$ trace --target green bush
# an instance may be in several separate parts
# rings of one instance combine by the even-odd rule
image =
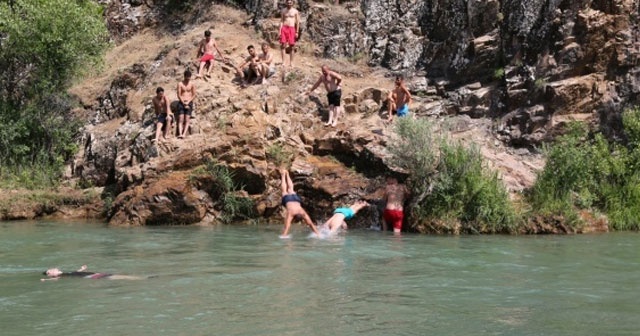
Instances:
[[[640,167],[640,112],[637,108],[623,112],[623,126],[627,140],[626,144],[609,141],[600,133],[591,134],[583,124],[573,124],[567,134],[558,138],[553,146],[547,149],[548,158],[546,166],[538,175],[537,181],[530,191],[527,198],[537,213],[544,215],[561,215],[568,219],[568,223],[577,226],[583,224],[577,215],[578,210],[587,210],[607,214],[611,228],[617,230],[638,230],[640,226],[640,173],[637,168]]]
[[[244,220],[256,217],[254,201],[250,198],[242,195],[243,186],[234,182],[234,174],[228,167],[219,163],[214,160],[208,160],[204,165],[194,170],[190,177],[191,184],[194,184],[203,177],[207,177],[206,181],[209,185],[203,186],[214,199],[215,207],[221,211],[220,219],[226,223],[239,219]]]
[[[0,2],[0,86],[0,125],[0,155],[4,169],[1,179],[17,174],[38,174],[51,171],[51,177],[44,180],[56,180],[63,164],[77,149],[74,140],[78,133],[80,123],[70,112],[72,106],[65,92],[73,78],[99,64],[108,41],[108,36],[102,15],[102,8],[91,0],[16,0],[8,2]],[[18,183],[22,180],[18,178],[12,180]],[[31,173],[24,172],[32,169]]]
[[[482,154],[475,148],[468,148],[457,142],[434,134],[427,120],[413,120],[409,118],[401,118],[396,123],[395,132],[399,139],[392,142],[389,148],[397,164],[410,173],[408,185],[413,195],[411,207],[414,225],[420,225],[425,222],[441,222],[447,224],[460,223],[465,232],[484,232],[488,233],[511,232],[515,229],[516,215],[507,191],[495,172],[490,171],[484,164]]]

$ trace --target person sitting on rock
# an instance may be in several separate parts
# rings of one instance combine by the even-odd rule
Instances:
[[[337,232],[339,228],[346,229],[347,227],[346,220],[350,220],[352,218],[362,209],[369,206],[370,204],[363,200],[359,200],[355,202],[355,203],[348,207],[341,207],[336,209],[332,217],[324,223],[324,227],[328,228],[332,234],[333,233]]]
[[[177,88],[177,95],[179,100],[178,105],[178,121],[177,130],[179,139],[183,139],[186,135],[189,129],[190,120],[194,110],[193,100],[196,98],[196,89],[194,84],[191,80],[191,72],[187,69],[184,73],[183,81],[179,82]]]
[[[173,127],[173,122],[174,118],[173,114],[171,110],[169,101],[165,95],[163,87],[158,87],[156,90],[156,96],[152,100],[156,116],[156,132],[154,142],[157,142],[162,133],[163,139],[167,139],[167,135],[172,133],[170,131]],[[164,132],[161,131],[164,129]]]
[[[210,78],[210,72],[214,65],[215,58],[214,55],[214,48],[218,53],[223,61],[225,58],[222,53],[219,49],[216,42],[215,38],[211,38],[211,31],[207,29],[204,33],[205,38],[201,40],[198,47],[197,56],[196,56],[199,60],[199,68],[195,78],[203,78],[203,71],[205,66],[208,66],[207,72],[205,76]]]
[[[392,122],[393,118],[394,113],[399,117],[403,117],[409,115],[409,105],[412,101],[411,95],[404,83],[403,76],[399,75],[395,79],[395,88],[389,93],[388,100],[388,122]]]
[[[243,63],[236,67],[236,73],[243,81],[243,86],[254,84],[258,80],[259,66],[261,62],[260,58],[256,54],[255,49],[253,45],[249,45],[247,48],[249,55],[245,58]]]
[[[273,63],[273,56],[270,52],[268,43],[262,43],[261,48],[263,53],[259,55],[260,64],[259,62],[258,66],[258,70],[261,80],[261,84],[268,84],[267,79],[268,78],[274,75],[276,71],[275,67]]]
[[[286,212],[284,224],[284,229],[279,238],[289,238],[289,232],[292,221],[297,218],[302,218],[305,222],[317,236],[320,236],[319,232],[311,219],[307,213],[302,207],[302,200],[301,199],[294,190],[293,183],[287,170],[283,168],[280,169],[281,179],[281,185],[282,197],[281,204],[286,208]]]
[[[122,275],[106,273],[90,272],[86,271],[88,265],[84,265],[76,271],[72,272],[64,272],[57,268],[51,268],[42,273],[48,277],[46,278],[42,278],[41,281],[56,280],[65,277],[72,277],[90,279],[100,279],[123,280],[139,280],[146,279],[143,277]]]

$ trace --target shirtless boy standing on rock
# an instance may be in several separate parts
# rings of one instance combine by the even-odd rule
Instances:
[[[177,95],[179,100],[178,105],[178,123],[177,127],[179,139],[183,139],[188,131],[191,117],[194,109],[193,102],[196,96],[196,90],[195,86],[191,80],[191,72],[187,69],[184,73],[184,77],[183,81],[179,82],[177,88]]]
[[[283,66],[285,66],[285,52],[288,48],[290,58],[289,67],[293,67],[293,63],[295,50],[295,44],[299,37],[300,19],[299,11],[293,7],[293,0],[287,0],[286,5],[288,6],[281,13],[280,35],[281,53]]]
[[[402,229],[404,215],[403,210],[403,206],[406,199],[409,195],[409,191],[404,184],[400,184],[396,178],[392,176],[387,176],[384,198],[385,203],[386,201],[385,209],[383,213],[383,219],[382,227],[383,231],[387,230],[388,225],[392,225],[395,234],[399,234]]]
[[[340,108],[341,96],[341,85],[342,79],[340,75],[330,70],[328,66],[322,64],[321,70],[321,74],[319,78],[312,88],[305,93],[309,95],[322,83],[323,83],[328,94],[327,95],[329,106],[329,119],[325,126],[336,126],[340,114],[341,106]]]
[[[156,96],[152,100],[157,119],[156,122],[156,133],[154,141],[155,142],[159,141],[161,133],[163,139],[167,139],[168,134],[171,134],[170,130],[172,129],[173,125],[173,113],[171,112],[169,100],[167,98],[164,93],[164,89],[162,87],[158,87],[156,91]]]
[[[205,38],[200,41],[198,48],[197,57],[199,57],[199,69],[197,74],[195,78],[202,78],[203,74],[202,73],[206,64],[209,63],[209,65],[206,76],[208,77],[211,70],[214,66],[215,57],[214,56],[214,49],[217,51],[221,59],[225,61],[225,59],[218,47],[216,42],[214,38],[211,38],[211,31],[206,30],[204,34]]]
[[[390,123],[393,119],[393,114],[397,114],[398,117],[403,117],[408,115],[409,111],[409,105],[412,101],[411,95],[408,90],[404,84],[404,80],[402,76],[398,75],[395,80],[395,88],[391,91],[389,95],[388,106],[388,120]]]

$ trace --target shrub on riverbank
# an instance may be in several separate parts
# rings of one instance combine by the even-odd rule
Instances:
[[[477,148],[469,148],[454,140],[435,134],[429,122],[423,119],[415,120],[408,118],[399,118],[394,129],[398,139],[391,142],[389,148],[397,164],[409,172],[411,178],[406,182],[413,195],[410,206],[410,226],[419,231],[425,231],[455,233],[465,232],[474,233],[493,233],[514,232],[516,228],[516,214],[505,187],[499,179],[497,174],[486,167],[481,154]]]
[[[220,164],[214,160],[208,160],[204,165],[194,170],[190,179],[199,189],[204,190],[211,196],[215,204],[214,206],[220,213],[220,220],[226,224],[234,220],[244,220],[254,218],[256,214],[254,201],[244,194],[244,187],[234,181],[234,174],[227,166]]]
[[[100,6],[93,1],[83,0],[16,0],[0,2],[0,111],[0,158],[0,186],[46,187],[54,185],[59,177],[63,164],[78,150],[74,140],[78,133],[80,123],[71,113],[71,99],[64,93],[75,76],[99,64],[108,41],[108,36]]]
[[[585,125],[573,124],[567,134],[558,138],[553,146],[548,149],[548,160],[546,166],[539,174],[536,182],[530,191],[527,198],[533,207],[535,214],[546,216],[562,216],[571,226],[578,227],[583,224],[578,214],[579,209],[608,214],[610,228],[617,230],[636,230],[640,229],[640,163],[640,108],[626,110],[623,114],[623,129],[627,140],[623,143],[608,141],[601,133],[590,133]]]

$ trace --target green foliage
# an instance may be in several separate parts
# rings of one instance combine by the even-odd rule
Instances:
[[[539,78],[535,80],[534,85],[536,89],[543,89],[547,84],[547,80],[544,78]]]
[[[289,163],[293,159],[293,154],[289,151],[281,144],[276,143],[267,148],[266,154],[268,158],[270,158],[276,166],[280,167]]]
[[[206,186],[212,196],[217,195],[216,206],[221,212],[221,220],[226,223],[236,219],[247,219],[255,217],[255,205],[252,199],[242,195],[243,186],[234,182],[234,174],[228,167],[213,160],[208,160],[205,165],[194,170],[190,177],[191,184],[195,183],[200,177],[205,176],[210,178],[211,185]]]
[[[468,232],[510,232],[514,230],[516,222],[516,214],[506,189],[496,174],[485,167],[481,153],[475,148],[468,148],[459,143],[434,134],[427,120],[413,120],[409,118],[399,118],[396,124],[395,132],[399,139],[391,144],[389,148],[397,164],[411,173],[411,177],[407,183],[414,197],[412,211],[417,222],[432,221],[459,222]]]
[[[493,76],[494,79],[498,80],[503,78],[505,74],[505,69],[501,67],[495,70]]]
[[[623,123],[628,142],[626,146],[606,140],[601,133],[590,134],[584,125],[574,124],[566,135],[558,138],[553,146],[547,149],[548,157],[546,166],[538,175],[536,183],[529,192],[528,199],[537,213],[544,214],[559,214],[569,219],[570,224],[577,225],[582,224],[577,215],[577,211],[583,209],[607,214],[612,228],[618,230],[640,230],[640,173],[637,169],[640,165],[640,149],[637,144],[640,139],[640,113],[637,108],[623,112]]]
[[[99,64],[108,36],[102,16],[102,8],[93,2],[86,0],[17,0],[10,2],[0,2],[0,70],[0,120],[0,156],[5,170],[22,172],[32,170],[31,174],[38,174],[42,171],[54,173],[48,178],[56,178],[62,165],[78,149],[74,142],[80,124],[70,112],[71,108],[70,99],[64,92],[73,78],[92,66]],[[1,178],[8,176],[6,171]],[[12,179],[18,182],[22,179]]]

